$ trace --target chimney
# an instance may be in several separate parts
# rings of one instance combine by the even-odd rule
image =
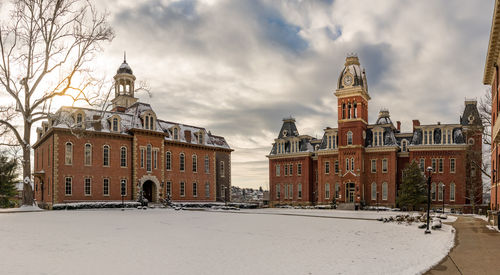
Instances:
[[[397,123],[397,130],[400,131],[401,129],[401,122],[399,121],[395,122]]]
[[[191,131],[189,130],[185,130],[184,133],[186,142],[189,143],[191,143]]]
[[[420,122],[418,119],[416,120],[411,121],[413,122],[413,131],[415,131],[415,127],[418,126],[420,126]]]

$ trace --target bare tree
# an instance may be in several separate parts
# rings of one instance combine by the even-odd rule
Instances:
[[[15,0],[10,4],[0,4],[9,6],[10,16],[8,21],[0,23],[0,98],[11,98],[0,103],[0,126],[1,144],[7,146],[20,146],[22,150],[22,165],[24,184],[23,205],[33,205],[33,194],[31,174],[31,133],[33,124],[48,117],[53,98],[61,96],[68,96],[75,102],[81,100],[89,102],[93,99],[89,90],[95,86],[97,79],[92,77],[90,63],[100,49],[100,42],[112,40],[114,34],[108,23],[106,14],[99,14],[91,2],[83,0]]]

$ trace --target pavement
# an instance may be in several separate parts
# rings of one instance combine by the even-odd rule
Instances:
[[[451,251],[438,265],[434,267],[425,274],[434,275],[463,274],[500,274],[500,232],[491,230],[486,227],[486,221],[472,217],[466,216],[459,216],[457,220],[451,225],[456,229],[455,242],[455,246]]]

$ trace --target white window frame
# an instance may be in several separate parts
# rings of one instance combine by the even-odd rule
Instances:
[[[184,153],[180,153],[179,155],[180,159],[179,166],[179,171],[184,172],[185,170],[185,155]]]
[[[165,158],[166,164],[166,169],[167,171],[171,171],[172,169],[172,153],[169,151],[167,151],[166,154],[166,160]]]
[[[111,150],[109,145],[103,145],[103,167],[110,167],[110,160]]]
[[[348,131],[347,134],[347,145],[352,145],[353,143],[353,135],[352,131]]]
[[[330,185],[329,183],[325,183],[325,199],[330,199]]]
[[[72,177],[65,177],[65,196],[72,196]],[[69,194],[68,191],[68,183],[69,185]]]
[[[371,159],[371,173],[377,173],[377,159]]]
[[[276,176],[280,176],[280,166],[278,163],[275,167],[276,172]]]
[[[382,185],[382,200],[387,201],[388,199],[388,184],[387,182],[383,182]]]
[[[455,190],[456,186],[454,182],[451,182],[450,185],[450,201],[455,201]]]
[[[91,178],[87,177],[85,178],[84,179],[84,195],[87,196],[92,196],[92,187]],[[88,185],[88,193],[87,190],[87,183]]]
[[[84,146],[84,166],[92,166],[92,144],[88,143],[87,142]],[[43,151],[42,152],[43,154]]]
[[[388,173],[388,160],[389,159],[386,158],[382,159],[382,173]]]
[[[456,173],[456,158],[450,158],[450,173]]]
[[[185,182],[181,181],[179,186],[180,188],[180,195],[181,197],[185,197]]]
[[[376,182],[372,182],[371,187],[371,199],[372,201],[376,201],[377,199],[377,186]]]
[[[104,178],[103,181],[103,196],[110,196],[110,189],[109,178]]]
[[[126,146],[122,146],[120,149],[120,167],[124,168],[127,167],[127,148]]]
[[[73,161],[73,143],[71,142],[66,142],[65,145],[65,165],[72,165]],[[68,146],[69,144],[69,148]]]

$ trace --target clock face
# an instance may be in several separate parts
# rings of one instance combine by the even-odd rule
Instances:
[[[345,86],[350,86],[352,83],[352,76],[348,75],[344,76],[344,82]]]

